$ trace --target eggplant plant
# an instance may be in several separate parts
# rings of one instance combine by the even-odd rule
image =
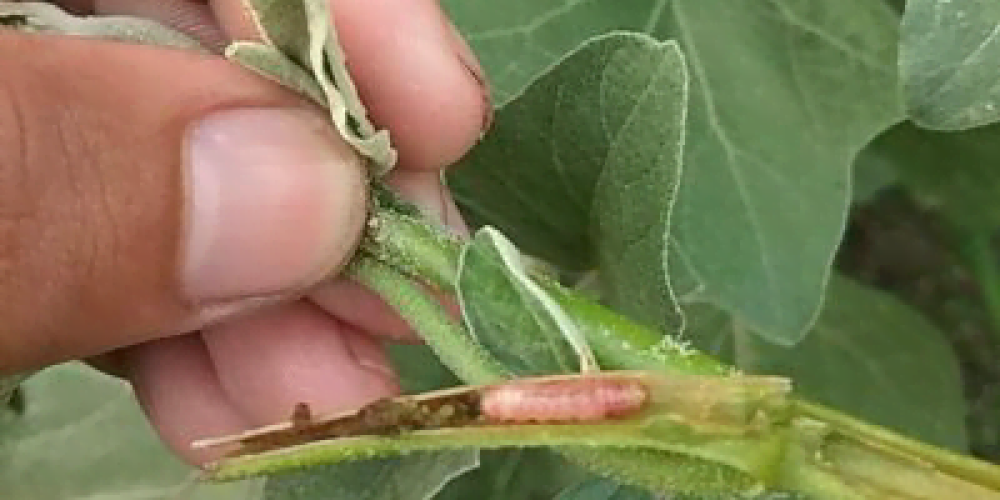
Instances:
[[[267,500],[330,498],[463,498],[494,480],[487,498],[636,499],[669,494],[691,499],[793,497],[833,500],[1000,499],[1000,467],[970,455],[957,357],[942,333],[912,308],[835,270],[831,261],[841,243],[852,190],[866,191],[850,167],[892,172],[874,188],[897,184],[936,200],[970,242],[995,229],[998,202],[967,182],[937,182],[930,160],[954,138],[928,129],[967,129],[995,122],[1000,43],[994,40],[1000,9],[982,0],[911,0],[902,16],[891,3],[856,0],[672,0],[565,2],[456,0],[446,4],[485,62],[499,103],[493,128],[446,178],[476,232],[465,239],[432,222],[381,183],[396,161],[390,135],[370,123],[344,64],[325,0],[248,0],[263,41],[233,43],[225,52],[231,60],[291,88],[329,110],[332,124],[370,165],[367,233],[346,272],[392,305],[427,344],[397,350],[398,369],[412,393],[335,415],[315,415],[305,404],[290,409],[288,422],[192,444],[234,450],[202,471],[200,480],[225,482],[264,476]],[[74,31],[94,36],[142,31],[146,42],[190,47],[190,41],[158,25],[123,31],[133,20],[117,19],[113,30],[32,4],[12,4],[0,11],[0,22],[22,29]],[[906,140],[922,133],[933,152],[908,162]],[[544,486],[514,485],[532,469],[572,471],[524,481]],[[981,276],[997,278],[988,252],[977,261]],[[458,303],[460,317],[442,303]],[[982,175],[975,164],[963,176]],[[443,368],[428,378],[428,365]]]

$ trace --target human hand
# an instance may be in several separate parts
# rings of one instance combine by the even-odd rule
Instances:
[[[383,339],[413,336],[401,319],[369,292],[335,276],[358,242],[366,211],[362,163],[326,123],[323,113],[281,88],[219,58],[167,49],[0,30],[0,289],[0,375],[62,361],[102,355],[103,364],[127,378],[164,442],[193,464],[213,457],[187,448],[197,438],[231,433],[284,418],[296,402],[305,402],[318,411],[342,410],[397,391],[394,378],[381,346]],[[374,121],[390,130],[401,159],[389,182],[430,213],[461,229],[460,217],[440,182],[439,169],[457,159],[474,143],[489,120],[490,107],[478,64],[433,0],[333,0],[338,32],[355,79]],[[62,4],[73,11],[133,15],[161,20],[219,49],[229,40],[253,36],[240,0],[67,0]]]

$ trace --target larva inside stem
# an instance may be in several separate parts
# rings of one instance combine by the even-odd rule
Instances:
[[[481,414],[487,421],[500,422],[586,422],[633,415],[642,410],[649,398],[649,390],[639,379],[582,377],[578,378],[530,383],[514,383],[490,387],[482,391],[480,405]]]
[[[391,436],[423,431],[509,424],[557,424],[591,423],[633,418],[644,414],[669,414],[672,420],[739,430],[768,423],[760,417],[781,418],[787,405],[785,397],[791,389],[789,381],[783,378],[734,375],[730,377],[699,376],[636,371],[606,371],[591,374],[559,375],[516,380],[485,386],[463,386],[415,395],[379,400],[353,411],[332,415],[314,415],[306,404],[297,405],[288,421],[235,435],[203,440],[193,444],[196,449],[235,445],[239,448],[228,456],[255,454],[325,440],[368,435]]]

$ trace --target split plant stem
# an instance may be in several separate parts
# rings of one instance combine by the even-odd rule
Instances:
[[[770,464],[762,464],[760,481],[771,488],[802,492],[822,500],[861,499],[915,499],[952,498],[1000,500],[1000,467],[908,438],[880,426],[869,424],[818,404],[796,399],[792,403],[784,451]],[[445,364],[468,384],[492,382],[506,373],[442,306],[431,290],[454,295],[463,242],[437,226],[429,223],[389,191],[375,185],[368,234],[350,268],[350,273],[385,299],[420,333]],[[604,368],[653,370],[723,376],[733,373],[734,369],[708,356],[693,351],[652,330],[635,323],[542,275],[534,278],[576,320]]]

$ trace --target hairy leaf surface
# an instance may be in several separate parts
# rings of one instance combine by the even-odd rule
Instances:
[[[900,68],[904,86],[908,114],[920,125],[931,129],[950,130],[966,129],[996,122],[1000,117],[1000,4],[992,0],[909,0],[903,17]]]
[[[721,308],[770,341],[790,346],[802,338],[820,310],[830,261],[841,236],[849,195],[849,168],[856,153],[876,134],[902,117],[902,101],[896,78],[897,16],[886,3],[860,0],[829,2],[785,0],[734,2],[727,0],[647,0],[630,3],[628,10],[612,0],[572,1],[515,0],[498,5],[484,0],[457,0],[446,3],[483,59],[500,104],[514,101],[525,85],[580,42],[611,29],[635,30],[679,42],[691,76],[691,105],[687,120],[683,175],[673,216],[671,281],[685,304],[708,303]],[[487,191],[455,186],[472,220],[498,225],[517,243],[530,249],[565,245],[564,232],[583,231],[580,225],[552,233],[553,225],[565,225],[550,205],[591,205],[594,169],[588,165],[604,159],[599,135],[587,134],[593,123],[573,124],[577,140],[541,156],[531,142],[569,135],[545,108],[505,138],[507,151],[522,152],[494,158],[510,170]],[[540,185],[521,173],[529,168],[552,182]],[[523,200],[514,215],[506,212],[513,198]],[[660,145],[647,143],[633,154],[642,155]],[[602,100],[592,98],[586,108],[601,109]],[[590,264],[583,251],[575,265]]]

